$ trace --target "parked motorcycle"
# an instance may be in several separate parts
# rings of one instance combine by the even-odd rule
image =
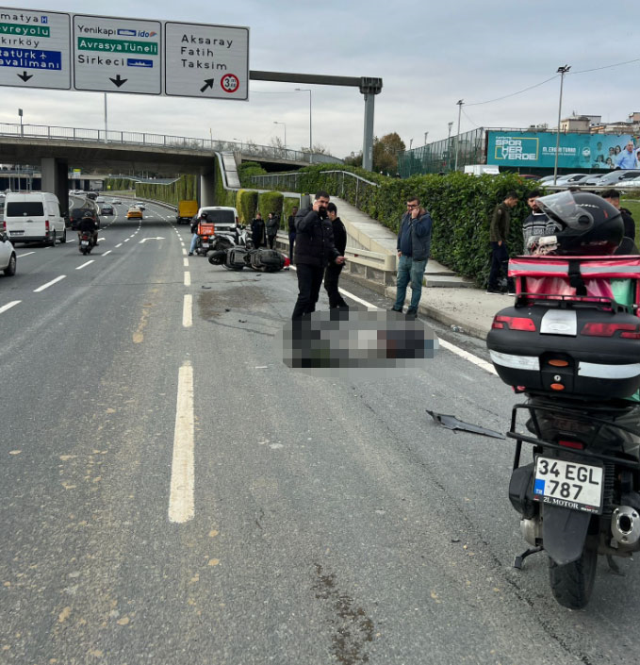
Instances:
[[[496,315],[486,342],[499,378],[530,399],[514,407],[508,437],[517,442],[508,493],[511,503],[521,517],[521,531],[530,548],[516,558],[514,566],[521,569],[526,557],[541,551],[548,555],[551,590],[558,603],[574,610],[587,606],[595,582],[598,555],[605,556],[612,570],[619,571],[613,557],[628,558],[640,549],[640,335],[640,320],[637,315],[640,296],[640,256],[612,256],[606,245],[618,246],[622,239],[622,224],[617,210],[592,193],[562,193],[538,199],[538,206],[560,225],[554,240],[556,254],[511,259],[508,275],[516,280],[516,302]],[[531,461],[523,460],[523,444],[532,445]]]
[[[244,269],[246,267],[258,272],[276,272],[289,267],[289,259],[276,250],[272,250],[264,248],[252,249],[236,245],[226,249],[220,249],[213,252],[209,258],[209,262],[213,265],[220,265],[230,270],[237,271]]]

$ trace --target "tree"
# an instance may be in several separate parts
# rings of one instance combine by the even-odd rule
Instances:
[[[349,156],[344,158],[345,164],[356,167],[362,167],[363,157],[362,152],[356,153],[352,152]]]
[[[398,153],[404,151],[406,148],[405,144],[397,133],[393,132],[384,136],[380,139],[374,137],[373,154],[373,170],[376,172],[383,172],[389,174],[395,174],[397,170],[398,158]]]

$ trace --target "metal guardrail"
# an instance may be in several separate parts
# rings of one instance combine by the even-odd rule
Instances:
[[[227,151],[240,152],[243,156],[259,158],[274,159],[311,163],[344,163],[341,159],[325,154],[319,154],[241,142],[214,140],[136,132],[79,128],[11,123],[0,123],[0,136],[29,139],[64,140],[87,142],[169,148],[173,150],[180,150],[209,152],[222,152]]]
[[[332,194],[341,198],[358,207],[363,198],[368,197],[380,185],[348,171],[338,170],[327,170],[312,174],[314,178],[318,177],[327,179],[327,190]],[[283,191],[301,192],[302,185],[307,174],[303,172],[291,172],[251,176],[251,182],[263,189],[271,189]]]

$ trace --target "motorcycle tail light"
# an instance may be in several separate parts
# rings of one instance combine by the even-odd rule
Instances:
[[[622,331],[620,336],[625,338],[636,339],[640,339],[640,333],[639,326],[631,323],[587,323],[582,327],[581,335],[604,337],[613,337],[618,331]]]
[[[500,315],[496,315],[494,319],[492,326],[493,329],[503,329],[507,328],[511,330],[517,330],[535,332],[536,328],[534,321],[532,319],[524,317],[513,317]]]
[[[563,440],[558,440],[558,444],[564,447],[573,449],[578,450],[582,450],[586,447],[585,446],[584,444],[580,442]]]
[[[565,387],[563,384],[557,383],[552,383],[550,386],[552,390],[557,391],[561,391],[565,389]]]

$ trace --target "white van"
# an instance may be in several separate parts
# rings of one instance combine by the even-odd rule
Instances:
[[[58,199],[54,194],[45,192],[34,192],[25,194],[11,193],[7,194],[5,201],[4,220],[1,227],[12,243],[44,242],[52,247],[58,239],[62,243],[66,243],[66,232],[65,221],[60,212],[60,207]]]
[[[208,206],[206,207],[201,207],[198,211],[198,218],[202,215],[203,212],[207,213],[209,223],[213,223],[215,230],[231,232],[239,223],[239,219],[237,209],[232,207],[212,206]]]

